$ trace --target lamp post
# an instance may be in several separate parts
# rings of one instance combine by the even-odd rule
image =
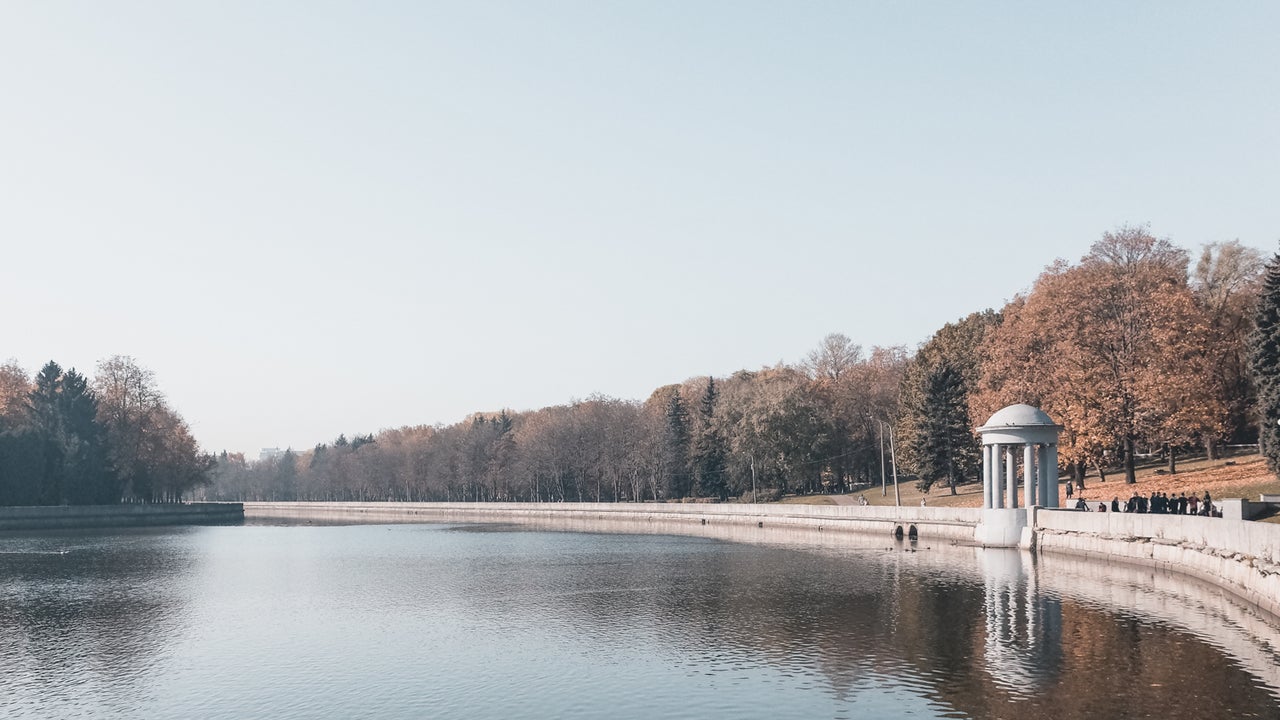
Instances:
[[[896,468],[896,454],[893,429],[892,425],[878,418],[873,418],[879,423],[880,427],[881,461],[882,477],[882,496],[887,495],[887,491],[884,486],[885,481],[884,474],[884,455],[883,448],[884,430],[886,426],[888,427],[890,446],[890,453],[895,492],[895,505],[901,506],[900,493]]]
[[[882,482],[882,497],[887,496],[887,490],[885,472],[884,441],[883,423],[876,419],[879,424],[880,455]]]

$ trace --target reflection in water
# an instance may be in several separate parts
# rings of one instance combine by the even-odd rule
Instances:
[[[146,704],[152,674],[163,671],[157,667],[157,651],[176,630],[185,600],[178,577],[189,570],[182,541],[183,531],[149,530],[112,537],[93,532],[46,535],[23,533],[0,537],[0,655],[4,671],[0,686],[0,717],[19,717],[50,705],[61,705],[81,716],[128,714]]]
[[[985,583],[985,668],[995,683],[1015,695],[1032,695],[1043,690],[1050,680],[1058,680],[1062,661],[1062,608],[1060,599],[1039,593],[1035,573],[1028,569],[1030,555],[1017,550],[1001,549],[985,549],[977,552]]]
[[[809,531],[757,533],[755,528],[700,528],[706,539],[649,534],[594,535],[493,527],[397,526],[194,528],[188,530],[53,537],[0,537],[0,717],[601,717],[784,717],[1161,718],[1276,717],[1280,707],[1276,625],[1204,587],[1133,567],[1106,569],[1071,558],[860,538]],[[639,523],[636,533],[661,533],[665,528]],[[560,524],[555,529],[592,530],[590,524]],[[71,548],[67,556],[33,554]]]

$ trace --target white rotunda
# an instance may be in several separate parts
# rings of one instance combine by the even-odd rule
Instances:
[[[1026,404],[1014,404],[999,410],[977,431],[982,436],[983,456],[983,518],[976,531],[976,541],[985,546],[1011,547],[1022,544],[1022,531],[1027,525],[1027,511],[1019,506],[1018,479],[1020,458],[1026,506],[1052,508],[1059,507],[1059,487],[1057,449],[1058,436],[1062,428],[1040,409]]]

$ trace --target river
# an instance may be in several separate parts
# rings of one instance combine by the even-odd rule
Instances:
[[[743,544],[710,537],[563,532],[504,526],[403,525],[206,527],[0,535],[0,718],[923,718],[1280,718],[1280,626],[1218,591],[1170,573],[1027,553],[911,544],[876,538]]]

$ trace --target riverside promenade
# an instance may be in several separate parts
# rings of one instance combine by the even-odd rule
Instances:
[[[974,535],[984,512],[979,508],[672,503],[388,503],[245,502],[245,519],[369,524],[407,522],[434,523],[502,523],[598,532],[628,532],[702,535],[713,529],[725,530],[737,541],[764,541],[799,531],[820,533],[837,545],[841,536],[917,537],[919,543],[980,546]],[[1034,507],[1027,509],[1027,529],[1020,547],[1037,553],[1077,555],[1094,562],[1118,562],[1164,568],[1219,586],[1258,608],[1280,618],[1280,525],[1229,519],[1187,516],[1085,512]]]

